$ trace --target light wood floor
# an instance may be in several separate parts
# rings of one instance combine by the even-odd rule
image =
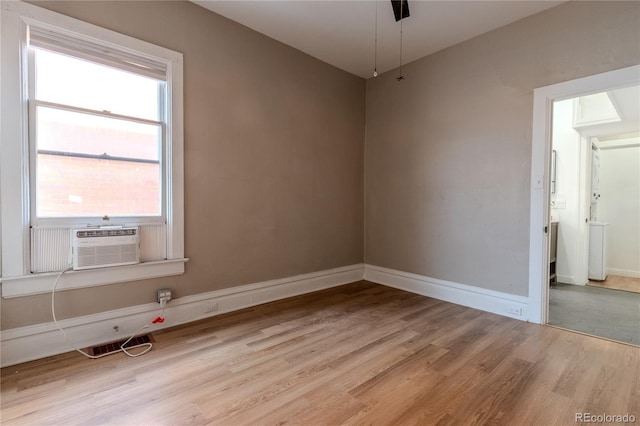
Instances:
[[[605,281],[589,281],[588,285],[592,286],[633,292],[640,293],[640,278],[624,277],[622,276],[608,275]]]
[[[358,283],[256,307],[176,328],[155,335],[157,342],[151,352],[134,360],[119,353],[99,360],[87,360],[74,352],[1,370],[1,424],[55,425],[98,424],[136,425],[157,424],[268,425],[285,423],[311,425],[366,424],[384,425],[437,424],[573,425],[575,412],[619,414],[632,413],[640,422],[640,349],[545,326],[534,325],[365,282]]]

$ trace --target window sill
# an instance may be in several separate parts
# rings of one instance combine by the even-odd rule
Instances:
[[[118,283],[184,274],[184,264],[189,260],[185,258],[167,260],[141,263],[133,265],[66,272],[63,279],[61,279],[56,290],[59,291]],[[53,288],[56,279],[59,273],[48,273],[34,274],[16,277],[3,277],[0,281],[2,285],[2,298],[11,298],[50,293]]]

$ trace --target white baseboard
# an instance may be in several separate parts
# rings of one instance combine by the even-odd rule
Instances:
[[[172,300],[165,311],[166,320],[162,323],[151,325],[147,331],[154,331],[269,302],[346,284],[364,279],[376,283],[457,304],[521,320],[529,320],[528,298],[386,268],[370,265],[357,264],[338,268],[183,297]],[[126,338],[158,315],[161,310],[156,302],[132,307],[59,321],[72,342],[81,348]],[[70,351],[60,331],[51,322],[7,330],[0,332],[0,366],[4,367]]]
[[[365,280],[414,293],[461,305],[525,321],[529,321],[529,297],[520,296],[447,281],[401,271],[366,264],[364,275]]]
[[[165,322],[151,325],[146,331],[153,331],[281,299],[337,286],[361,280],[364,272],[364,264],[354,265],[236,287],[178,298],[171,301],[165,312]],[[81,348],[126,338],[140,328],[143,324],[148,323],[160,313],[159,304],[151,303],[101,313],[59,321],[73,343]],[[51,322],[7,330],[0,333],[0,342],[2,349],[0,356],[0,366],[4,367],[71,351],[55,323]],[[116,325],[119,331],[113,330]]]
[[[607,268],[607,274],[610,275],[620,276],[627,277],[636,278],[640,278],[640,271],[626,270],[623,269]]]

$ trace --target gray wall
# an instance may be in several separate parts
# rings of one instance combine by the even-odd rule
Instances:
[[[91,314],[155,301],[155,288],[171,287],[177,297],[363,262],[363,166],[365,81],[188,2],[54,2],[34,2],[40,6],[184,53],[185,148],[185,255],[190,258],[184,276],[61,292],[56,298],[59,316],[63,318]],[[1,304],[3,329],[51,321],[49,295],[3,300]]]
[[[640,63],[640,2],[569,2],[416,61],[404,67],[405,81],[396,82],[397,71],[367,81],[365,193],[366,240],[365,257],[367,263],[517,295],[528,295],[529,210],[533,89],[539,87]]]

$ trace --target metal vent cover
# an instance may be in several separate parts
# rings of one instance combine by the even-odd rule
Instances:
[[[89,354],[93,356],[97,356],[111,353],[115,353],[121,350],[122,345],[126,342],[127,339],[122,339],[122,340],[111,342],[96,346],[86,348],[85,351]],[[154,343],[155,339],[151,333],[138,336],[131,339],[124,347],[126,349],[135,348],[135,347],[149,343]]]

